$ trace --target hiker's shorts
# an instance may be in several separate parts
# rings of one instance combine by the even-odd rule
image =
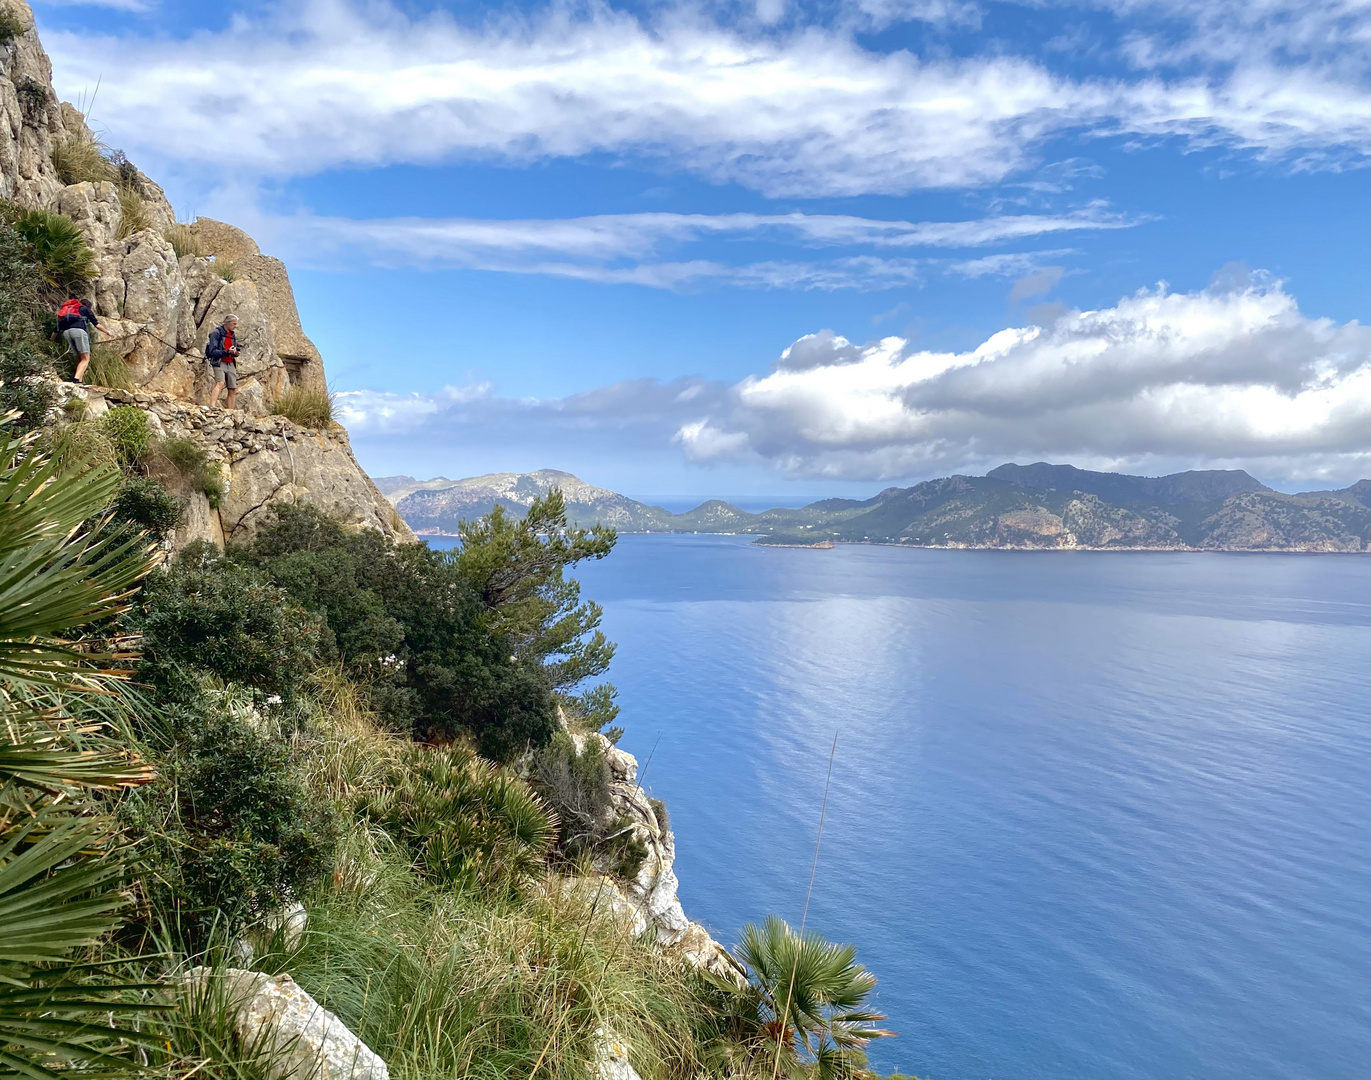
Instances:
[[[231,364],[214,363],[213,368],[216,382],[225,384],[226,389],[235,390],[237,385],[236,366]]]
[[[70,349],[78,355],[87,354],[91,351],[89,334],[86,328],[72,327],[62,332],[62,338]]]

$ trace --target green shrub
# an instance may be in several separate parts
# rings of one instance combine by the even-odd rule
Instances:
[[[120,181],[118,188],[118,194],[121,211],[121,220],[118,236],[122,239],[151,227],[152,221],[150,212],[143,197],[131,183]]]
[[[14,10],[4,7],[0,12],[0,45],[8,45],[27,31],[29,27],[26,21]]]
[[[114,179],[115,171],[106,157],[103,146],[84,129],[70,134],[55,142],[52,154],[53,163],[63,184],[69,185],[84,182],[100,183]]]
[[[142,461],[150,449],[152,437],[146,412],[132,405],[120,405],[108,410],[99,421],[102,430],[113,446],[120,464],[128,468]]]
[[[28,244],[43,280],[50,286],[59,289],[71,289],[89,280],[95,273],[94,254],[87,245],[80,229],[71,219],[62,214],[39,209],[20,209],[7,205],[4,210],[7,222]]]
[[[649,851],[629,819],[613,815],[610,794],[611,774],[601,740],[587,736],[578,752],[572,736],[559,730],[548,744],[533,752],[530,761],[530,784],[554,811],[561,825],[557,843],[558,855],[569,864],[588,861],[599,870],[629,879],[637,875]]]
[[[409,851],[415,870],[434,883],[449,887],[479,887],[488,895],[505,894],[543,872],[556,832],[555,818],[523,781],[459,747],[435,748],[409,745],[387,782],[360,795],[356,809],[381,827]]]
[[[45,284],[31,246],[9,223],[11,207],[0,201],[0,412],[15,410],[21,415],[14,423],[14,430],[30,430],[43,425],[57,395],[49,377],[53,370],[50,344],[42,327],[50,312],[41,299]]]
[[[280,415],[300,426],[317,429],[327,427],[332,421],[332,395],[326,391],[293,387],[272,402],[271,409],[274,414]]]
[[[193,226],[188,224],[176,223],[164,230],[163,237],[171,244],[178,259],[188,255],[201,256],[206,254]]]
[[[154,480],[141,476],[127,476],[109,511],[116,521],[146,531],[159,541],[170,541],[182,517],[182,509],[179,501]]]
[[[262,721],[253,719],[249,700],[234,700],[233,691],[215,693],[203,687],[194,703],[165,710],[171,740],[158,764],[158,780],[123,801],[120,813],[125,826],[141,844],[143,868],[139,875],[146,902],[144,917],[149,927],[169,927],[188,947],[202,946],[214,931],[229,933],[301,896],[332,869],[338,826],[329,802],[307,790],[283,740],[272,738]]]
[[[593,850],[596,840],[604,834],[609,823],[611,774],[600,743],[596,740],[587,740],[579,754],[570,735],[559,730],[547,745],[535,751],[531,759],[530,782],[556,813],[561,825],[558,841],[559,850],[569,859]]]
[[[118,389],[129,390],[134,389],[130,365],[114,344],[106,343],[92,343],[91,359],[83,378],[87,384]]]
[[[302,609],[282,590],[262,580],[255,572],[221,557],[213,545],[203,541],[186,547],[168,572],[147,583],[140,611],[129,618],[134,629],[142,631],[144,652],[139,671],[142,679],[160,686],[173,697],[182,697],[180,669],[197,668],[255,689],[260,696],[293,697],[305,675],[314,667],[320,632],[318,620]]]
[[[226,492],[221,473],[202,446],[191,438],[182,436],[163,439],[158,448],[194,489],[206,495],[211,507],[218,509]]]
[[[368,683],[373,702],[391,725],[439,743],[469,736],[491,760],[509,760],[529,748],[545,744],[556,728],[555,704],[544,665],[515,659],[509,640],[487,626],[484,607],[450,560],[420,544],[396,545],[370,529],[347,531],[311,507],[277,506],[276,520],[262,527],[252,546],[233,556],[262,570],[307,608],[325,617],[335,647],[352,674]]]

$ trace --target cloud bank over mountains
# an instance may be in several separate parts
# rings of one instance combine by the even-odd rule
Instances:
[[[100,86],[100,115],[132,152],[169,164],[198,162],[230,135],[234,171],[259,178],[311,175],[334,168],[465,159],[519,162],[600,154],[656,158],[713,182],[734,182],[771,196],[845,196],[995,184],[1031,163],[1047,141],[1066,133],[1180,140],[1188,146],[1228,146],[1307,168],[1362,163],[1368,155],[1364,12],[1345,4],[1205,4],[1193,18],[1178,4],[1115,1],[1106,8],[1143,19],[1123,35],[1127,74],[1083,75],[1054,69],[1042,55],[881,52],[862,46],[850,25],[779,19],[776,26],[712,21],[692,6],[665,7],[651,20],[597,5],[494,17],[472,27],[441,13],[412,16],[384,1],[304,0],[180,40],[162,37],[95,38],[77,31],[45,35],[65,95],[85,94],[90,55],[117,49],[123,72]],[[860,8],[872,19],[966,20],[969,5],[873,3]],[[232,77],[207,57],[232,57]]]
[[[534,439],[600,439],[607,448],[661,450],[670,444],[695,463],[763,463],[791,477],[890,482],[985,468],[1005,460],[1065,460],[1089,466],[1146,471],[1172,467],[1244,467],[1265,478],[1335,479],[1367,473],[1371,424],[1371,328],[1305,317],[1278,281],[1239,274],[1202,292],[1174,293],[1161,286],[1123,299],[1111,309],[1066,313],[1050,325],[1006,328],[966,353],[919,351],[898,336],[859,346],[827,331],[805,336],[789,347],[771,369],[730,385],[705,379],[635,380],[556,400],[503,399],[480,385],[424,397],[358,392],[340,395],[340,414],[360,441],[459,431],[485,439],[507,428]]]

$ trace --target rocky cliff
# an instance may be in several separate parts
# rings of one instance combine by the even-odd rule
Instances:
[[[180,226],[162,189],[133,165],[111,166],[111,179],[66,183],[57,163],[66,147],[97,144],[77,109],[58,100],[51,86],[51,66],[33,28],[32,13],[21,0],[0,0],[0,6],[26,29],[0,42],[0,197],[21,206],[61,212],[79,226],[96,259],[90,291],[105,343],[127,362],[126,387],[79,389],[93,415],[116,402],[147,410],[154,431],[189,438],[200,444],[227,480],[228,495],[217,509],[196,492],[182,492],[188,511],[176,542],[208,538],[218,543],[250,533],[272,502],[310,501],[335,518],[406,540],[414,536],[353,458],[346,431],[334,422],[309,430],[272,413],[275,405],[291,390],[327,392],[322,356],[303,331],[285,265],[260,251],[251,237],[233,226],[206,218]],[[206,408],[214,380],[202,353],[209,333],[230,310],[239,316],[239,389],[235,411]]]

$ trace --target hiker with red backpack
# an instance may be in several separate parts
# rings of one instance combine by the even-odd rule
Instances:
[[[236,329],[238,321],[236,314],[230,313],[224,317],[220,326],[211,331],[205,346],[205,355],[211,365],[215,379],[215,385],[211,396],[210,407],[216,407],[221,390],[227,389],[226,407],[232,410],[235,406],[237,380],[236,373],[236,358],[241,354],[241,347],[236,338]]]
[[[58,312],[57,334],[78,358],[73,381],[81,384],[90,361],[91,345],[91,327],[98,327],[98,321],[89,303],[71,291]]]

